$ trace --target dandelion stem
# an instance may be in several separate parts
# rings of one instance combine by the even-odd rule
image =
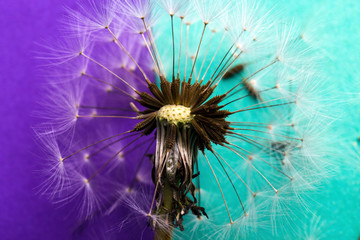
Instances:
[[[110,29],[111,28],[107,27],[106,28],[109,32],[114,38],[119,47],[124,51],[127,55],[135,64],[141,72],[143,75],[147,83],[148,81],[149,83],[149,80],[146,74],[142,68],[141,68],[137,62],[126,49],[121,43],[115,35]]]
[[[81,105],[79,106],[78,107],[78,108],[85,109],[92,109],[107,110],[123,111],[128,112],[133,112],[135,111],[123,108],[117,108],[107,107],[93,106]]]
[[[230,52],[234,46],[236,44],[233,44],[229,49],[222,59],[218,66],[217,67],[213,74],[209,80],[209,82],[212,82],[214,77],[216,73],[222,65],[222,64],[225,60],[227,56]]]
[[[129,187],[129,191],[131,191],[133,187],[137,180],[137,176],[145,159],[148,152],[153,145],[155,141],[155,139],[153,139],[149,145],[144,152],[144,153],[140,161],[137,166],[134,176],[133,180],[130,182]]]
[[[122,135],[125,134],[129,133],[132,131],[128,131],[118,134],[115,135],[101,140],[85,147],[73,153],[62,159],[62,161],[64,161],[69,158],[77,154],[78,153],[98,144],[111,139]]]
[[[255,166],[251,163],[250,162],[251,167],[264,179],[275,192],[276,194],[278,191],[270,182]],[[248,162],[250,160],[247,160],[237,151],[229,147],[224,145],[226,147],[237,155],[244,160]]]
[[[184,78],[184,82],[186,80],[187,70],[188,54],[188,44],[189,38],[190,24],[185,24],[187,25],[186,32],[186,45],[185,60]]]
[[[145,17],[141,18],[143,22],[143,24],[147,33],[150,43],[152,49],[154,54],[156,64],[159,71],[160,73],[160,68],[159,63],[157,59],[157,57],[154,46],[152,39],[152,37],[150,36],[148,28],[145,22],[145,18],[143,18]]]
[[[262,161],[264,162],[270,166],[274,169],[276,170],[291,180],[293,178],[291,177],[284,172],[279,169],[272,164],[267,161],[264,159],[258,156],[256,157],[258,158]],[[230,145],[240,149],[243,151],[247,152],[247,153],[251,154],[252,153],[234,144],[230,144]]]
[[[148,43],[144,35],[144,33],[141,33],[141,35],[144,41],[146,48],[147,48],[150,55],[155,65],[157,66],[156,63],[153,52],[152,52]],[[156,69],[160,77],[162,75],[161,72],[161,70],[157,67]]]
[[[110,83],[104,81],[95,77],[84,72],[83,71],[82,75],[90,78],[94,80],[105,84],[115,89],[128,96],[132,98],[133,99],[135,98],[128,93],[116,86]]]
[[[191,83],[192,76],[195,68],[196,63],[200,49],[204,35],[206,28],[208,24],[209,23],[204,23],[204,27],[202,33],[199,45],[197,49],[197,51],[193,64],[192,69],[188,82]]]
[[[140,81],[143,86],[148,86],[147,83],[146,84],[143,80],[142,82],[142,78],[140,78],[136,73],[135,75],[134,69],[128,68],[124,66],[126,65],[122,65],[121,68],[122,69],[126,71],[128,73],[135,78]]]
[[[137,117],[121,116],[113,116],[107,115],[109,116],[103,115],[78,115],[75,117],[80,118],[114,118],[129,119],[138,119]]]
[[[234,92],[233,92],[230,94],[227,93],[224,99],[225,100],[242,91],[243,90],[248,89],[245,87],[243,87],[239,89]],[[243,83],[243,80],[240,82]]]
[[[285,153],[278,150],[272,148],[254,140],[245,136],[244,134],[241,134],[233,132],[229,132],[229,133],[234,135],[233,137],[240,139],[249,143],[253,145],[259,147],[257,148],[261,149],[261,147],[266,148],[270,150],[275,151],[281,154],[283,154]],[[252,135],[248,135],[246,136],[250,136]]]
[[[202,154],[204,155],[207,162],[213,174],[219,188],[225,205],[228,215],[231,225],[233,222],[233,221],[230,214],[229,208],[228,208],[226,200],[219,182],[217,177],[207,157],[205,153]]]
[[[216,158],[221,166],[226,175],[234,190],[237,196],[241,206],[245,215],[247,214],[245,208],[239,195],[237,191],[235,186],[234,186],[233,182],[230,177],[224,166],[221,162],[216,153],[214,151],[213,154]]]
[[[236,85],[225,94],[228,94],[238,87],[240,85],[245,81],[249,80],[251,78],[257,74],[271,66],[279,61],[279,59],[277,58],[275,59],[271,62],[268,64],[262,67],[249,76],[244,79],[239,83]]]
[[[169,223],[173,222],[172,221],[171,217],[167,214],[165,213],[168,213],[172,211],[173,207],[173,190],[168,181],[164,181],[163,194],[163,205],[159,212],[161,216],[162,220],[159,221],[163,221],[167,223],[166,225],[162,224],[157,224],[155,231],[155,235],[154,239],[157,240],[171,240],[172,238],[173,232],[173,228]]]
[[[108,148],[117,143],[127,138],[132,137],[137,135],[138,134],[134,134],[121,138],[106,145],[94,152],[88,155],[88,158],[91,158]],[[143,141],[142,143],[138,144],[137,147],[144,143]]]
[[[211,66],[219,51],[225,38],[227,31],[225,31],[220,42],[218,47],[215,53],[208,66],[202,78],[200,79],[203,80],[204,80]]]
[[[268,125],[270,125],[270,123],[256,122],[231,122],[232,124],[237,125],[243,126],[244,123],[245,125],[244,126],[251,125],[257,126],[260,125],[264,125],[259,127],[265,127],[267,128]]]
[[[166,165],[166,162],[168,158],[169,154],[169,152],[167,152],[167,153],[164,160],[161,164],[164,165],[161,168],[161,170],[158,175],[157,175],[155,179],[156,179],[156,186],[155,188],[153,197],[151,207],[150,205],[150,209],[148,215],[151,216],[153,208],[155,201],[156,194],[161,180],[161,176],[164,169]]]
[[[224,62],[228,55],[231,51],[235,45],[235,42],[234,42],[226,53],[222,59],[220,63],[217,67],[213,74],[209,80],[209,82],[212,82],[213,79],[217,71],[218,71],[222,64]],[[241,37],[244,31],[242,31],[238,37],[239,38]]]
[[[102,171],[109,163],[119,155],[122,151],[128,147],[133,143],[139,139],[139,138],[143,136],[141,135],[139,136],[135,139],[129,143],[120,150],[114,155],[97,170],[94,174],[90,176],[87,180],[88,183]]]
[[[250,93],[246,95],[238,98],[227,103],[224,105],[226,106],[230,104],[240,100],[248,97],[253,96],[253,95],[254,94]],[[270,88],[260,91],[257,92],[260,93],[268,91],[269,91],[277,88],[275,87],[271,87],[273,88]]]
[[[234,57],[235,53],[238,51],[238,48],[237,48],[224,64],[219,72],[213,80],[214,83],[217,79],[219,79],[217,83],[218,84],[226,73],[229,71],[231,67],[235,62],[242,54],[243,52],[242,50]],[[233,60],[232,57],[233,57],[235,58]],[[231,62],[230,63],[230,64],[227,63]]]
[[[246,80],[248,80],[260,72],[271,66],[279,61],[279,59],[277,58],[268,64],[262,67],[246,78]]]
[[[155,38],[153,36],[151,29],[148,29],[148,33],[150,34],[150,37],[153,41],[155,52],[156,55],[159,60],[159,62],[161,67],[162,73],[163,71],[163,75],[166,79],[166,76],[163,64],[162,65],[162,61],[158,50],[157,47],[155,40]]]
[[[180,75],[180,69],[181,57],[182,47],[182,43],[183,27],[183,23],[184,17],[180,17],[181,21],[180,39],[179,57],[178,66],[177,79],[179,79]]]
[[[277,136],[282,137],[289,139],[301,141],[304,139],[302,139],[288,136],[289,134],[288,135],[276,134],[272,133],[259,130],[252,129],[240,128],[235,128],[235,130],[247,131],[251,131],[255,132],[262,133],[269,135],[269,134],[273,136]]]
[[[175,46],[174,31],[174,21],[173,16],[175,16],[171,14],[170,17],[171,15],[171,21],[172,37],[172,46],[173,50],[172,48],[173,52],[173,70],[172,79],[174,82],[175,78]]]
[[[200,181],[200,177],[197,177],[196,182],[197,180],[197,182],[198,198],[197,196],[198,200],[198,203],[200,207],[201,205],[201,195],[200,188],[201,190]],[[196,161],[196,171],[197,173],[201,172],[199,170],[199,164],[197,160]]]
[[[240,180],[250,192],[252,195],[256,195],[255,194],[248,185],[231,166],[220,154],[216,152],[217,154],[220,158],[231,170],[237,177],[239,180],[240,178]]]
[[[198,82],[203,68],[208,54],[211,44],[213,38],[215,34],[215,31],[212,31],[212,33],[208,43],[207,46],[204,57],[203,58],[202,64],[200,68],[196,82]]]
[[[133,90],[136,91],[137,91],[137,90],[122,78],[106,67],[102,64],[93,59],[82,52],[81,51],[80,55],[83,56],[91,61],[97,65],[101,67],[120,80]]]
[[[259,107],[251,108],[241,109],[237,111],[233,112],[234,113],[249,111],[254,110],[265,108],[269,108],[274,107],[287,105],[291,104],[295,104],[297,102],[293,101],[292,102],[288,102],[279,104],[270,105]]]
[[[267,101],[263,101],[249,106],[243,108],[237,111],[236,112],[244,110],[249,109],[252,107],[253,107],[267,103],[276,101],[280,100],[285,99],[285,97],[281,97],[281,98],[272,99]]]

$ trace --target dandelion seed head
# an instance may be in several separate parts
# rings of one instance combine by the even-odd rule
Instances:
[[[157,116],[160,120],[164,120],[171,124],[176,124],[174,125],[183,124],[187,124],[191,122],[193,118],[190,108],[179,105],[164,105],[159,111]]]
[[[290,222],[286,218],[295,204],[304,205],[303,196],[326,176],[327,162],[323,159],[327,151],[322,142],[326,130],[319,130],[324,123],[331,124],[324,108],[329,104],[320,104],[318,75],[315,69],[318,61],[309,44],[299,37],[299,30],[293,23],[284,24],[269,11],[263,10],[260,3],[248,1],[158,0],[92,1],[79,1],[78,10],[68,10],[68,24],[69,38],[78,39],[66,44],[45,48],[51,54],[43,59],[50,62],[54,81],[51,85],[54,89],[45,104],[50,108],[41,112],[45,120],[40,134],[53,149],[49,184],[60,203],[78,205],[82,216],[90,219],[96,215],[110,215],[125,206],[158,234],[179,237],[186,235],[196,239],[197,231],[215,239],[239,239],[255,234],[257,228],[266,228],[266,221],[274,226],[271,234],[276,235],[276,227],[286,228]],[[151,194],[141,190],[152,185]],[[205,229],[216,229],[211,234],[201,229],[204,225]],[[57,146],[59,140],[67,149]],[[130,219],[125,219],[121,226],[129,223]]]

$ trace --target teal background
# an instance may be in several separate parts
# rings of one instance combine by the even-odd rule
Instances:
[[[323,51],[328,60],[324,65],[326,76],[333,87],[335,100],[334,108],[338,108],[338,119],[330,128],[332,140],[337,148],[333,161],[333,168],[334,172],[314,196],[315,204],[311,207],[317,216],[296,223],[300,225],[299,239],[360,239],[360,169],[359,146],[356,139],[360,136],[359,126],[360,120],[359,110],[360,94],[359,95],[360,77],[359,73],[360,61],[359,41],[360,35],[360,1],[299,1],[291,0],[289,1],[281,1],[280,5],[289,10],[283,12],[290,17],[293,16],[295,20],[306,25],[305,32],[315,35],[318,45]]]
[[[330,98],[332,103],[327,111],[336,119],[331,125],[326,137],[331,144],[332,155],[328,157],[330,163],[328,178],[313,192],[306,196],[305,201],[309,211],[305,213],[304,209],[295,209],[292,216],[292,224],[291,229],[286,229],[274,235],[269,227],[264,231],[258,232],[257,236],[246,236],[247,239],[347,239],[360,239],[360,155],[358,139],[360,135],[360,77],[359,73],[360,61],[360,49],[359,45],[360,33],[360,1],[309,1],[285,0],[283,1],[263,1],[263,5],[275,6],[274,11],[287,20],[292,20],[303,29],[304,37],[308,41],[323,54],[322,70],[326,79],[327,86],[330,90],[324,98]],[[201,238],[210,231],[216,231],[205,224],[203,229],[208,229],[190,234],[193,239]],[[243,239],[234,229],[235,234],[227,235],[215,234],[220,239]],[[222,204],[222,200],[210,200],[210,206],[215,208]],[[211,184],[206,182],[203,171],[202,181],[204,185]],[[188,227],[194,227],[194,223],[190,222]],[[224,222],[228,215],[223,214]],[[281,225],[281,220],[275,224]],[[178,239],[184,239],[180,234]]]

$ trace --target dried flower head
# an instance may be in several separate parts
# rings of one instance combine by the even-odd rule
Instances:
[[[321,77],[316,69],[318,58],[315,51],[300,37],[301,31],[292,23],[277,20],[272,14],[253,1],[177,0],[88,0],[79,2],[78,10],[69,10],[65,40],[56,46],[45,48],[48,55],[43,57],[50,62],[51,88],[46,106],[41,112],[48,121],[41,125],[38,132],[49,156],[48,180],[43,187],[56,201],[78,204],[81,218],[90,219],[113,214],[125,204],[148,220],[149,225],[155,232],[156,239],[168,239],[181,233],[173,230],[191,230],[190,236],[199,231],[209,238],[234,239],[246,236],[264,221],[273,222],[289,214],[290,206],[303,201],[302,194],[308,191],[323,177],[326,164],[323,154],[321,138],[324,126],[330,122],[318,99],[317,91],[322,88]],[[224,223],[223,212],[227,215],[228,223]],[[208,233],[201,227],[214,229]],[[152,188],[152,194],[147,194],[148,188]]]

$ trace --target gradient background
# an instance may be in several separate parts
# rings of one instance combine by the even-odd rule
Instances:
[[[57,21],[63,12],[62,4],[72,4],[72,0],[17,0],[13,1],[1,0],[0,5],[0,52],[1,56],[0,73],[0,117],[0,214],[0,239],[6,240],[29,239],[27,240],[69,239],[71,222],[67,218],[65,210],[51,204],[48,200],[37,195],[35,189],[41,181],[36,172],[38,157],[40,153],[34,139],[31,128],[36,122],[32,115],[35,106],[39,99],[38,89],[40,84],[38,78],[37,64],[33,57],[36,47],[34,43],[41,42],[42,38],[54,31]]]
[[[0,239],[7,240],[28,239],[26,240],[59,239],[70,239],[71,226],[75,223],[64,210],[53,205],[47,200],[36,194],[35,188],[41,181],[36,172],[39,152],[38,148],[33,139],[31,127],[36,123],[36,119],[31,116],[38,99],[40,85],[36,62],[33,57],[36,47],[35,42],[41,42],[42,38],[54,32],[57,26],[57,21],[63,13],[63,5],[73,6],[73,0],[1,0],[0,5],[0,108]],[[297,22],[310,20],[312,16],[320,16],[321,20],[311,23],[319,36],[320,44],[325,48],[330,61],[327,66],[327,71],[331,79],[337,80],[341,88],[354,91],[353,86],[360,85],[359,77],[360,57],[359,45],[360,33],[360,2],[355,0],[315,1],[309,0],[301,1],[292,0],[288,1],[270,1],[278,3],[276,8],[288,9],[283,14],[295,18]],[[326,239],[357,239],[360,235],[360,195],[359,186],[360,172],[340,171],[338,175],[329,181],[325,188],[328,193],[328,197],[321,199],[316,199],[323,205],[318,209],[325,224],[324,231]],[[343,138],[335,141],[350,141],[360,134],[359,127],[360,119],[359,108],[351,106],[344,111],[344,115],[336,126],[343,129]],[[360,166],[360,160],[349,164]],[[344,151],[344,159],[348,153]]]

